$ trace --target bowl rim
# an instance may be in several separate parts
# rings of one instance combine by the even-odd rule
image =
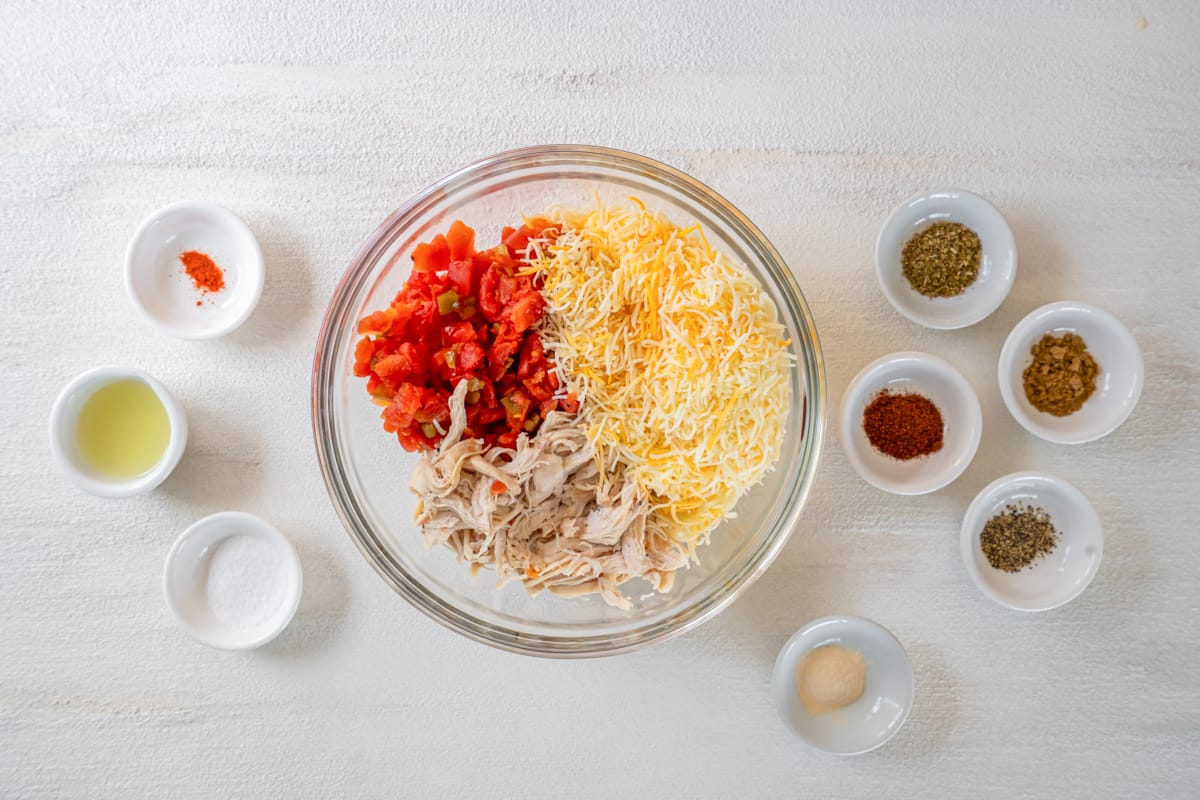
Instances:
[[[677,636],[711,619],[745,591],[771,564],[791,536],[815,477],[823,444],[826,409],[826,382],[820,344],[811,312],[792,271],[760,229],[726,199],[688,174],[648,157],[616,149],[588,145],[548,144],[503,151],[468,164],[416,192],[382,222],[353,256],[331,296],[319,330],[314,357],[311,390],[312,427],[319,466],[334,509],[355,546],[390,587],[431,619],[473,640],[514,653],[553,658],[586,658],[624,653]],[[784,299],[788,314],[798,320],[805,342],[792,346],[803,367],[806,392],[801,419],[801,461],[808,464],[786,496],[775,534],[725,585],[729,588],[709,594],[683,611],[620,634],[605,633],[562,636],[525,632],[483,620],[437,597],[399,565],[393,565],[403,580],[399,580],[381,563],[389,558],[380,545],[359,532],[354,517],[363,518],[355,498],[342,491],[340,462],[332,413],[322,403],[324,393],[331,390],[340,366],[323,357],[326,351],[336,351],[346,333],[336,322],[350,313],[349,302],[371,273],[362,267],[381,256],[391,232],[436,207],[445,197],[481,178],[532,166],[564,166],[621,169],[663,183],[711,213],[743,238]]]
[[[977,493],[964,513],[960,529],[960,554],[965,570],[973,584],[986,596],[1002,607],[1025,613],[1039,613],[1056,609],[1066,605],[1076,599],[1088,588],[1098,572],[1103,558],[1104,536],[1103,523],[1087,495],[1071,482],[1043,471],[1026,470],[1006,474],[995,479]],[[1099,539],[1099,551],[1093,560],[1084,580],[1075,590],[1050,605],[1021,605],[1009,602],[999,595],[985,578],[974,558],[976,543],[979,537],[980,522],[983,518],[983,507],[989,496],[1000,492],[1010,494],[1015,485],[1023,482],[1039,482],[1052,486],[1094,521]]]
[[[1124,424],[1137,406],[1144,387],[1144,357],[1134,335],[1116,316],[1105,310],[1085,302],[1072,300],[1062,300],[1045,304],[1033,310],[1014,325],[1004,341],[997,363],[997,379],[1004,404],[1011,416],[1028,432],[1048,442],[1067,445],[1084,444],[1106,437]],[[1018,343],[1028,332],[1039,329],[1049,332],[1056,320],[1069,315],[1082,315],[1090,317],[1129,345],[1134,356],[1127,369],[1132,375],[1131,400],[1110,423],[1095,426],[1077,435],[1062,432],[1045,424],[1027,412],[1014,392],[1010,379],[1019,369],[1026,354],[1017,352]]]
[[[897,312],[910,321],[933,330],[958,330],[976,325],[991,316],[1006,300],[1014,284],[1019,263],[1019,256],[1011,227],[998,209],[984,197],[968,190],[955,188],[928,190],[911,196],[895,207],[885,220],[876,237],[874,253],[875,276],[881,292]],[[886,279],[891,265],[885,265],[885,256],[895,251],[884,252],[884,236],[902,220],[906,219],[915,205],[937,199],[945,200],[957,208],[973,206],[996,223],[997,229],[1003,236],[1003,241],[996,250],[1006,256],[1003,270],[996,280],[997,296],[991,300],[980,300],[975,303],[975,311],[951,323],[941,323],[913,307],[894,291]]]

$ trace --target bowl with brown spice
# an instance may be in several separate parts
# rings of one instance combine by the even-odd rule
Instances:
[[[982,415],[977,396],[968,381],[950,363],[924,352],[898,352],[883,357],[867,365],[849,384],[843,397],[840,418],[842,448],[855,471],[871,485],[895,494],[916,495],[937,491],[957,478],[973,460],[982,435]]]
[[[1069,482],[1040,472],[1024,472],[1007,475],[986,486],[973,501],[965,514],[960,537],[960,552],[969,577],[986,595],[1005,607],[1023,611],[1045,611],[1064,605],[1084,591],[1098,570],[1103,552],[1103,530],[1098,516],[1085,495]]]
[[[1036,436],[1055,443],[1076,444],[1097,440],[1116,429],[1129,417],[1141,394],[1144,377],[1142,353],[1129,330],[1111,314],[1083,302],[1065,301],[1042,306],[1023,319],[1009,335],[1001,351],[998,369],[1000,389],[1007,408],[1018,423]]]
[[[1017,255],[1014,237],[1002,215],[985,199],[967,191],[952,189],[927,192],[908,199],[890,215],[880,232],[875,251],[876,273],[882,292],[899,313],[918,324],[935,329],[958,329],[977,323],[995,311],[1007,297],[1016,275]]]

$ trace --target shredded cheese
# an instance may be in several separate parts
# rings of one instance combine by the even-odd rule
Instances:
[[[585,212],[556,210],[550,214],[561,232],[556,238],[530,242],[529,263],[544,275],[543,294],[549,303],[542,337],[568,387],[582,400],[581,414],[603,475],[621,471],[647,492],[690,557],[746,490],[758,482],[778,458],[789,400],[788,366],[791,357],[772,301],[749,272],[711,248],[699,223],[682,230],[631,197],[637,208],[599,207]]]

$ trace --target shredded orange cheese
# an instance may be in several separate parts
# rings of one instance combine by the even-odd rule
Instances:
[[[562,233],[553,241],[533,241],[529,251],[531,265],[545,274],[543,293],[549,305],[542,341],[554,354],[560,375],[582,401],[581,413],[603,473],[619,468],[648,492],[689,554],[733,508],[740,496],[761,479],[778,457],[789,403],[788,350],[774,305],[750,273],[711,248],[699,223],[682,229],[630,198],[637,208],[599,207],[587,212],[555,211],[551,215]]]

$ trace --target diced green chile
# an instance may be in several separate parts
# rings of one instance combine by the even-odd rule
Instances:
[[[453,312],[456,308],[459,300],[459,296],[457,292],[453,290],[448,290],[437,296],[437,304],[440,315],[447,315]]]

